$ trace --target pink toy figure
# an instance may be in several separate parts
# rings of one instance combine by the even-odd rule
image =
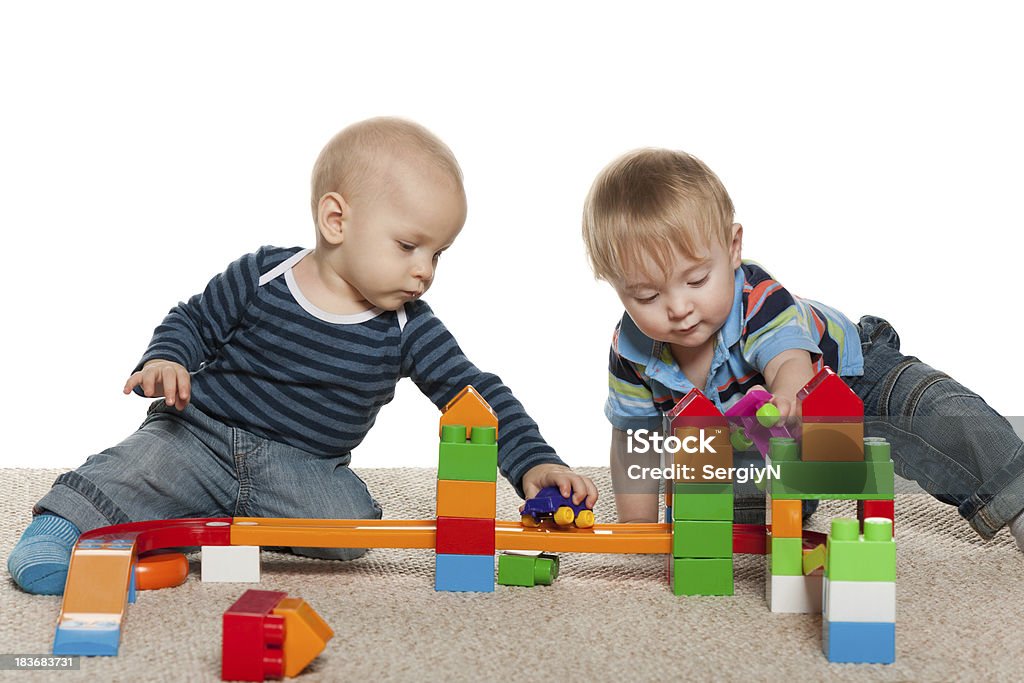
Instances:
[[[763,457],[767,457],[770,437],[794,437],[784,425],[778,424],[779,418],[778,409],[770,403],[772,396],[768,391],[754,389],[747,392],[745,396],[724,414],[731,422],[739,424],[733,436],[733,445],[739,450],[746,450],[752,442]]]

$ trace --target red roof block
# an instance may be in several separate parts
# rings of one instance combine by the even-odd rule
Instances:
[[[697,427],[728,426],[727,420],[713,403],[699,390],[694,388],[680,400],[667,414],[672,430],[683,427]]]
[[[797,393],[797,397],[802,403],[802,415],[804,420],[810,422],[858,422],[863,420],[863,402],[849,387],[845,382],[828,367],[825,367]]]

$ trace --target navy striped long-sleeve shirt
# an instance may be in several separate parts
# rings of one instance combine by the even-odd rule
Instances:
[[[159,325],[136,371],[152,358],[179,362],[191,372],[191,405],[230,426],[242,428],[263,437],[327,456],[347,455],[363,440],[381,407],[393,399],[398,380],[409,376],[429,399],[440,409],[466,385],[473,385],[494,409],[499,419],[498,468],[522,496],[521,480],[526,471],[540,463],[562,463],[517,399],[496,375],[482,372],[469,361],[454,338],[425,302],[416,299],[397,311],[374,309],[355,315],[332,315],[309,302],[295,283],[291,269],[309,250],[266,246],[231,263],[225,272],[213,278],[203,292],[174,307]]]

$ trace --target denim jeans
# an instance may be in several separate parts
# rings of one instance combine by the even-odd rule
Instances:
[[[322,457],[222,424],[189,405],[182,413],[158,400],[151,405],[141,428],[118,445],[90,457],[81,467],[58,477],[50,491],[37,503],[35,511],[47,510],[66,518],[83,531],[109,525],[156,519],[251,516],[344,519],[381,519],[381,509],[363,482],[348,466],[350,456]],[[291,549],[299,554],[330,559],[352,559],[365,553],[365,549]]]
[[[863,401],[865,414],[865,435],[883,437],[890,442],[896,473],[905,478],[913,480],[937,499],[958,507],[959,512],[982,537],[989,538],[1024,508],[1024,445],[1007,420],[992,409],[982,398],[945,374],[900,351],[900,340],[892,326],[885,319],[866,315],[858,322],[865,365],[862,377],[844,378]]]
[[[864,361],[864,375],[843,378],[864,403],[865,436],[882,437],[889,441],[896,474],[914,481],[937,499],[958,507],[959,512],[983,538],[990,538],[1024,508],[1024,445],[1008,421],[993,410],[983,399],[945,374],[900,351],[900,339],[890,323],[876,316],[863,316],[858,324]],[[764,495],[749,482],[735,485],[735,518],[738,523],[764,523]],[[757,453],[737,453],[736,466],[740,467],[761,460]],[[804,501],[804,518],[814,511],[816,501]]]

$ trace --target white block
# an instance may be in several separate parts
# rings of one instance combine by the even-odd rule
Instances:
[[[766,596],[770,611],[777,613],[820,613],[822,608],[822,586],[823,572],[820,567],[809,575],[801,576],[774,576],[766,571]]]
[[[823,588],[824,598],[823,602],[824,618],[829,621],[844,622],[895,623],[895,582],[861,581],[831,581],[825,579]]]
[[[201,561],[201,581],[206,582],[260,582],[260,546],[202,546]]]

